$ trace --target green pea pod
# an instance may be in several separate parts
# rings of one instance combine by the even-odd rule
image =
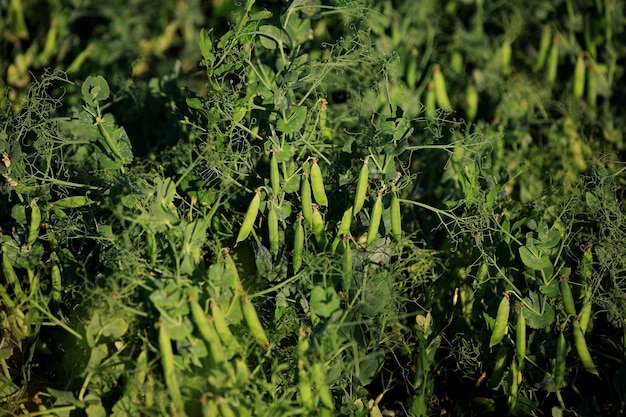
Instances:
[[[27,245],[31,246],[34,244],[38,237],[41,224],[41,212],[39,207],[37,204],[37,198],[33,198],[30,203],[31,212],[31,216],[28,235],[27,240]]]
[[[591,321],[592,306],[592,302],[589,300],[584,301],[580,311],[579,316],[578,314],[581,329],[583,333],[587,333],[589,325]]]
[[[394,186],[392,189],[392,193],[390,207],[390,217],[391,227],[392,233],[396,241],[400,241],[402,238],[401,213],[399,198],[398,199],[397,191]]]
[[[292,262],[293,266],[294,273],[296,273],[301,269],[303,259],[304,239],[305,241],[303,223],[302,225],[303,215],[299,214],[294,227],[294,246]]]
[[[439,65],[435,65],[433,68],[433,81],[435,89],[435,95],[436,101],[438,106],[446,111],[452,111],[452,106],[449,97],[448,97],[446,84],[444,76]]]
[[[216,300],[211,300],[210,305],[213,322],[217,333],[221,341],[230,349],[234,351],[238,351],[242,348],[232,333],[226,321],[226,318],[222,310]]]
[[[523,367],[524,361],[526,354],[527,341],[526,340],[526,323],[525,318],[523,312],[523,304],[521,304],[516,324],[516,341],[515,343],[517,359],[519,366],[520,371]]]
[[[324,220],[320,212],[317,207],[313,207],[313,221],[312,225],[314,233],[318,246],[321,250],[325,250],[328,242],[326,237]]]
[[[514,359],[511,363],[509,373],[509,399],[508,397],[509,405],[509,409],[512,411],[515,407],[517,400],[519,388],[520,378],[520,370],[519,372],[517,361]]]
[[[60,267],[57,261],[53,261],[51,269],[51,295],[53,303],[54,303],[55,309],[58,308],[61,302],[62,294],[62,280]]]
[[[545,65],[551,43],[552,37],[551,27],[547,25],[543,28],[538,52],[537,56],[537,60],[535,64],[533,70],[537,71],[541,70]]]
[[[342,241],[343,243],[342,268],[342,275],[343,289],[345,293],[349,292],[352,283],[353,265],[353,260],[352,249],[351,249],[349,236],[345,235]]]
[[[268,230],[270,251],[271,255],[275,260],[278,256],[279,248],[278,217],[273,199],[270,199],[268,202],[269,207],[267,219],[268,225]]]
[[[247,294],[243,293],[240,299],[243,315],[248,328],[251,334],[258,343],[265,346],[269,346],[270,344],[264,329],[261,323],[256,310],[253,304],[249,300]]]
[[[510,310],[510,301],[508,296],[509,295],[505,293],[500,303],[498,308],[494,325],[492,333],[490,338],[489,347],[490,348],[498,344],[502,340],[506,333],[508,328],[508,321]]]
[[[316,202],[321,206],[328,207],[328,199],[326,195],[321,170],[318,164],[317,159],[318,158],[314,158],[311,167],[311,188]]]
[[[425,95],[424,106],[425,113],[428,118],[432,118],[436,117],[437,111],[436,99],[435,86],[432,81],[427,84],[426,89]]]
[[[566,342],[565,337],[562,330],[559,332],[559,336],[557,340],[556,351],[555,365],[554,376],[556,388],[557,390],[561,388],[563,384],[566,368],[566,362],[567,346]]]
[[[478,92],[473,82],[469,82],[466,91],[466,116],[469,123],[473,122],[476,117],[478,110],[479,101],[479,97]]]
[[[559,286],[565,312],[569,315],[576,315],[576,311],[573,297],[567,276],[563,275],[559,282]]]
[[[8,256],[6,251],[3,247],[2,254],[2,270],[5,278],[8,284],[13,288],[13,292],[15,296],[15,300],[12,300],[11,299],[11,304],[15,304],[15,301],[19,303],[26,299],[25,295],[23,291],[17,275],[11,261]]]
[[[173,414],[184,415],[184,403],[182,397],[179,383],[176,374],[175,367],[175,363],[171,339],[164,324],[161,322],[159,329],[159,335],[158,339],[161,356],[161,361],[165,383],[173,405],[175,409]],[[161,321],[163,321],[165,319],[161,317]]]
[[[194,296],[190,295],[188,299],[191,312],[192,319],[210,351],[214,363],[217,364],[224,362],[224,351],[218,334],[213,322],[213,318],[208,317]]]
[[[315,388],[316,391],[319,396],[320,402],[325,406],[330,409],[334,409],[334,402],[329,387],[327,385],[322,363],[317,362],[312,365],[311,369],[311,373]]]
[[[368,184],[369,169],[368,167],[369,155],[364,158],[363,164],[361,168],[357,182],[355,195],[353,207],[352,212],[352,216],[355,217],[359,213],[362,208],[364,204],[367,192]]]
[[[280,175],[279,168],[276,155],[277,149],[272,149],[270,161],[270,182],[272,190],[274,197],[277,197],[280,192]]]
[[[597,72],[595,64],[591,63],[588,69],[587,74],[586,93],[587,91],[586,97],[587,103],[593,110],[596,106],[597,100]]]
[[[555,81],[558,70],[559,58],[559,45],[560,41],[558,35],[555,35],[553,38],[549,53],[548,62],[548,66],[546,74],[546,80],[551,86]]]
[[[313,207],[311,186],[310,185],[307,172],[304,172],[301,179],[301,191],[302,213],[305,221],[312,227],[313,223]]]
[[[508,356],[508,352],[505,344],[501,344],[498,349],[495,359],[494,366],[492,373],[488,381],[487,386],[492,389],[498,386],[503,376],[506,369],[506,365]]]
[[[368,247],[376,239],[380,225],[382,217],[383,206],[382,201],[382,192],[379,191],[370,216],[370,220],[368,228],[368,232],[365,246]]]
[[[62,198],[50,204],[55,208],[62,209],[71,209],[83,207],[90,205],[95,202],[89,198],[85,196],[72,196],[68,197]]]
[[[249,235],[252,230],[257,217],[260,205],[260,190],[256,188],[255,193],[252,199],[247,210],[240,230],[236,240],[236,244],[246,239]]]
[[[574,72],[573,91],[573,98],[577,100],[582,98],[584,93],[585,82],[586,62],[585,64],[584,54],[580,53],[577,56]]]
[[[338,228],[337,234],[332,244],[331,249],[332,252],[335,252],[337,247],[343,236],[349,234],[351,226],[352,220],[353,207],[352,206],[346,210],[345,210]]]
[[[312,410],[315,406],[312,386],[307,372],[305,368],[302,360],[299,360],[297,365],[298,369],[298,391],[300,395],[300,399],[303,407],[308,410]]]
[[[578,320],[573,320],[573,334],[575,346],[580,360],[584,367],[589,373],[599,376],[599,374],[596,368],[588,348],[585,337]]]

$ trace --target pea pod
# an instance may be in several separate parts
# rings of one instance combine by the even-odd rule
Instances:
[[[584,367],[589,373],[599,376],[599,374],[596,368],[590,353],[586,342],[585,337],[578,320],[573,320],[573,333],[574,343],[580,360]]]
[[[311,369],[311,373],[316,391],[322,404],[331,410],[334,409],[334,402],[329,388],[326,382],[326,378],[324,372],[322,363],[317,362],[312,365]]]
[[[278,221],[278,217],[273,199],[270,199],[268,202],[269,209],[267,218],[268,224],[269,244],[270,248],[270,253],[275,260],[278,256],[279,246]]]
[[[190,295],[188,299],[191,312],[192,319],[210,351],[214,363],[217,364],[224,362],[224,352],[220,338],[213,323],[213,319],[208,317],[193,295]]]
[[[580,53],[577,55],[574,72],[573,91],[573,98],[577,100],[582,98],[584,92],[585,82],[585,78],[586,66],[584,56],[584,54]]]
[[[559,332],[559,336],[557,340],[556,350],[555,367],[554,373],[555,385],[557,390],[561,388],[563,384],[566,368],[566,361],[567,347],[565,337],[561,328]]]
[[[597,99],[597,72],[595,64],[591,63],[589,67],[587,72],[586,95],[586,99],[588,104],[592,109],[596,107]]]
[[[517,360],[519,365],[520,371],[523,367],[524,361],[526,354],[527,341],[526,340],[526,321],[523,312],[523,304],[521,304],[516,324],[516,339],[515,343]]]
[[[494,363],[494,367],[491,375],[488,381],[488,387],[493,389],[498,386],[503,376],[506,369],[506,365],[508,354],[505,344],[503,344],[498,348],[495,359]]]
[[[301,191],[302,213],[304,218],[307,223],[311,226],[313,225],[313,210],[312,193],[311,188],[308,177],[308,173],[305,171],[302,176],[301,181]]]
[[[274,197],[277,197],[280,191],[280,175],[279,168],[276,155],[277,149],[273,148],[271,153],[270,164],[270,182],[272,190]]]
[[[436,64],[433,68],[433,79],[435,94],[436,101],[438,106],[446,111],[452,111],[452,106],[450,100],[447,93],[447,89],[445,79],[440,66]]]
[[[41,212],[39,207],[37,203],[38,198],[33,198],[30,203],[31,212],[31,216],[28,235],[27,240],[27,244],[29,247],[33,245],[38,237],[41,224]]]
[[[503,73],[508,76],[511,72],[512,50],[512,45],[509,39],[505,38],[500,49],[500,54]]]
[[[432,81],[426,84],[426,89],[424,103],[424,109],[425,113],[428,118],[432,118],[436,117],[437,113],[435,86]]]
[[[336,249],[343,236],[349,234],[351,226],[352,220],[353,207],[352,206],[346,210],[345,210],[338,228],[337,234],[332,244],[331,249],[332,252],[335,252]]]
[[[589,325],[591,321],[592,305],[591,299],[586,297],[581,308],[579,315],[578,314],[581,329],[583,333],[587,333]]]
[[[478,100],[479,98],[477,89],[473,82],[469,82],[466,91],[466,116],[469,123],[473,122],[477,114],[478,110]]]
[[[356,186],[356,190],[352,212],[352,216],[355,217],[359,213],[362,208],[364,204],[367,192],[368,184],[369,169],[368,166],[369,156],[366,156],[363,161],[363,164],[360,171]]]
[[[298,369],[298,391],[300,395],[300,399],[302,404],[304,408],[308,410],[312,410],[315,406],[314,402],[313,391],[310,380],[305,368],[302,360],[299,360],[297,365]]]
[[[203,417],[214,417],[219,415],[219,410],[216,401],[213,399],[209,398],[204,394],[201,398],[202,409],[201,410]]]
[[[320,106],[319,115],[319,124],[321,136],[327,141],[332,141],[332,131],[328,123],[328,119],[327,108],[328,102],[322,98],[319,102]]]
[[[137,357],[135,364],[135,370],[131,373],[127,374],[128,378],[125,380],[124,389],[124,396],[129,397],[133,401],[138,401],[140,392],[145,383],[149,368],[148,357],[148,353],[146,348],[143,348]]]
[[[504,293],[504,296],[500,302],[498,308],[494,325],[490,339],[489,346],[490,348],[501,342],[506,333],[508,328],[508,321],[510,310],[510,301],[507,293]]]
[[[509,399],[508,397],[509,405],[509,409],[512,410],[514,409],[517,401],[520,379],[520,370],[519,372],[517,361],[513,360],[511,363],[509,373]]]
[[[228,400],[227,399],[222,397],[218,397],[216,401],[218,405],[220,413],[219,415],[222,417],[236,417],[236,413],[235,412],[230,405]]]
[[[551,43],[552,37],[551,27],[547,25],[543,28],[538,52],[537,59],[533,69],[537,71],[541,70],[545,65]]]
[[[350,289],[352,281],[353,267],[353,259],[349,236],[345,235],[342,241],[343,243],[342,266],[342,275],[343,289],[345,293],[348,293]]]
[[[566,275],[562,275],[561,279],[559,281],[559,286],[565,312],[569,315],[576,315],[576,311],[573,296],[569,284],[568,279]]]
[[[182,397],[179,383],[176,374],[175,367],[175,363],[171,339],[163,322],[164,318],[161,318],[161,323],[159,327],[159,346],[164,377],[167,389],[175,409],[173,414],[184,415],[184,403]]]
[[[50,204],[55,208],[62,209],[71,209],[78,208],[90,205],[94,203],[93,200],[85,196],[72,196],[68,197],[62,198]]]
[[[154,233],[148,230],[145,231],[146,237],[146,244],[151,264],[155,264],[157,260],[158,252],[156,239]]]
[[[322,176],[321,170],[319,166],[317,158],[313,158],[313,161],[311,167],[311,188],[316,202],[321,206],[328,207],[328,199],[326,194]]]
[[[294,227],[294,246],[292,262],[293,266],[294,273],[297,273],[300,269],[302,265],[304,244],[304,229],[302,223],[303,218],[302,214],[299,214]]]
[[[260,321],[256,310],[253,304],[248,300],[248,295],[244,293],[241,297],[241,305],[244,319],[251,334],[258,343],[265,346],[269,346],[269,341],[262,325]]]
[[[380,225],[381,220],[382,216],[383,207],[382,200],[382,192],[379,191],[370,216],[370,220],[368,228],[367,237],[365,246],[367,247],[376,239]]]
[[[241,348],[238,342],[231,332],[226,320],[224,313],[220,307],[216,300],[210,300],[210,307],[214,325],[217,333],[220,339],[224,344],[228,348],[237,351]]]
[[[325,250],[328,242],[326,237],[324,220],[320,212],[317,207],[313,207],[313,220],[312,225],[314,233],[318,246],[321,250]]]
[[[53,261],[51,269],[51,294],[52,300],[56,309],[60,305],[62,296],[62,280],[60,267],[57,261]]]
[[[390,217],[391,227],[392,233],[396,241],[400,241],[402,238],[401,213],[399,200],[395,186],[393,186],[390,207]]]
[[[256,188],[255,193],[252,199],[247,210],[240,230],[236,240],[236,244],[246,239],[249,235],[252,230],[257,217],[260,205],[260,190]]]
[[[548,62],[548,66],[546,74],[546,80],[549,85],[552,85],[555,81],[558,69],[559,59],[559,45],[560,41],[558,35],[555,35],[553,38],[549,53]]]
[[[13,288],[16,302],[20,302],[25,299],[25,295],[23,291],[17,275],[11,261],[8,256],[6,251],[3,247],[2,254],[2,270],[7,283]]]

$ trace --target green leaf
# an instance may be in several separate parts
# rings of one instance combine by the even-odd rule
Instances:
[[[200,50],[203,57],[207,62],[211,63],[215,62],[216,58],[213,52],[213,44],[210,38],[208,33],[202,28],[200,34]]]
[[[547,255],[542,255],[533,253],[527,246],[523,246],[519,248],[519,252],[521,259],[525,266],[531,269],[536,270],[541,270],[549,268],[553,266],[551,261]]]
[[[292,106],[289,111],[286,119],[280,119],[277,121],[276,128],[277,130],[286,134],[290,134],[295,132],[299,130],[304,124],[306,118],[307,112],[307,106]]]
[[[541,329],[546,328],[554,322],[555,318],[555,314],[553,309],[544,297],[540,297],[537,293],[531,292],[528,296],[524,298],[524,303],[525,307],[522,311],[526,320],[526,324],[533,329]]]
[[[335,289],[331,287],[325,288],[316,285],[311,293],[310,305],[314,313],[321,317],[327,318],[340,308],[340,301]]]
[[[105,79],[101,76],[89,76],[83,83],[82,88],[81,86],[82,97],[86,104],[90,106],[95,107],[98,105],[98,101],[106,100],[110,94],[110,90],[108,84]]]
[[[259,27],[258,31],[260,35],[259,38],[261,45],[267,49],[271,50],[276,49],[280,45],[290,48],[291,46],[291,41],[288,34],[284,31],[277,27],[273,25],[263,25]]]

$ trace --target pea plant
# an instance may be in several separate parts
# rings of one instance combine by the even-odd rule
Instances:
[[[618,415],[624,409],[624,168],[619,89],[624,15],[617,2],[532,1],[527,5],[481,2],[316,1],[248,2],[190,2],[141,14],[138,4],[81,5],[71,14],[65,2],[48,3],[52,18],[35,34],[30,30],[43,20],[14,0],[0,22],[6,33],[6,96],[0,103],[0,194],[2,270],[0,292],[0,407],[10,415],[336,416],[527,415]]]

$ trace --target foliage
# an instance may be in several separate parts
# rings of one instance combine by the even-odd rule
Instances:
[[[581,3],[567,0],[519,5],[509,2],[383,2],[298,0],[286,3],[246,1],[231,7],[216,1],[204,11],[199,2],[165,2],[159,10],[143,3],[14,1],[2,13],[4,79],[8,91],[0,107],[2,285],[0,291],[2,408],[12,415],[390,415],[570,415],[615,414],[624,407],[625,238],[623,111],[623,6],[620,1]],[[50,14],[34,13],[38,4]]]

